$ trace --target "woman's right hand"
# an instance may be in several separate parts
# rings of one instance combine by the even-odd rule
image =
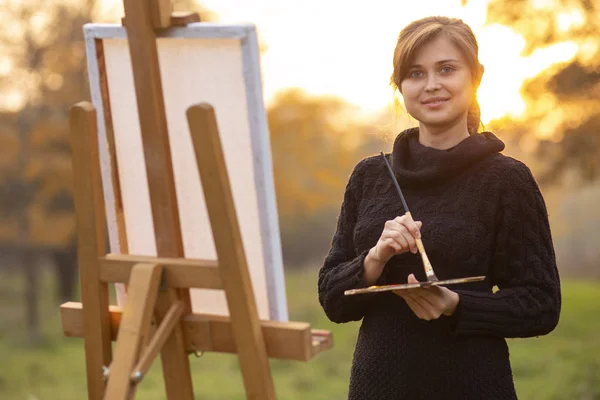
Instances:
[[[371,248],[364,262],[365,276],[368,285],[374,284],[382,273],[383,267],[389,259],[396,255],[410,251],[415,254],[419,251],[416,244],[416,239],[420,237],[420,229],[422,226],[422,222],[413,220],[409,213],[391,220],[386,221],[383,231],[375,247]]]
[[[393,220],[386,221],[383,231],[375,247],[374,254],[375,259],[384,265],[392,256],[410,251],[415,255],[418,251],[416,238],[420,238],[420,229],[422,225],[421,221],[414,221],[410,215],[407,214],[397,217]]]

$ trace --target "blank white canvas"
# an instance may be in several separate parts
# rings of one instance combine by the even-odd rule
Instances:
[[[186,117],[186,110],[193,104],[207,102],[214,107],[245,251],[260,319],[287,320],[287,310],[269,143],[263,100],[255,30],[250,26],[237,27],[200,24],[193,24],[185,28],[172,29],[157,41],[164,99],[185,254],[186,258],[217,259],[216,252]],[[124,29],[118,26],[89,25],[85,27],[93,102],[98,110],[103,107],[99,90],[98,73],[94,39],[102,38],[117,159],[129,254],[154,256],[156,251],[149,195],[129,50]],[[102,170],[111,247],[111,252],[119,253],[118,237],[110,170],[110,156],[103,145],[106,140],[102,109],[98,112]],[[193,312],[229,315],[223,290],[191,289]]]

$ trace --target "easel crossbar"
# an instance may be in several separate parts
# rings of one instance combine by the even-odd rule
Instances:
[[[265,342],[268,357],[272,358],[299,361],[309,361],[321,352],[333,347],[333,341],[330,331],[312,330],[310,323],[298,322],[284,322],[261,320],[260,324]],[[183,317],[183,324],[185,335],[185,348],[188,353],[201,352],[216,352],[237,353],[230,317],[206,314],[191,314]],[[70,337],[77,337],[82,338],[84,334],[83,325],[83,308],[81,303],[71,302],[61,305],[61,312],[64,335]],[[110,306],[111,340],[116,340],[123,310],[116,306]]]
[[[183,289],[188,288],[223,289],[221,277],[217,261],[196,259],[171,258],[111,254],[99,258],[100,270],[100,281],[107,283],[129,283],[130,275],[134,266],[139,263],[149,263],[158,264],[162,266],[165,279],[171,288]]]

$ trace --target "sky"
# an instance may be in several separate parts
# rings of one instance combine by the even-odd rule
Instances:
[[[475,31],[480,47],[480,62],[485,66],[485,72],[478,94],[484,124],[505,115],[520,117],[526,109],[519,91],[523,80],[536,75],[553,63],[572,59],[577,52],[577,44],[566,42],[539,51],[526,58],[519,56],[525,45],[524,39],[507,27],[499,25],[484,26],[488,0],[472,0],[463,8],[460,0],[421,0],[417,2],[397,0],[373,0],[367,1],[341,0],[204,0],[203,4],[218,14],[221,22],[251,22],[256,24],[261,38],[268,47],[262,58],[262,67],[265,98],[268,103],[277,91],[291,87],[300,87],[312,94],[336,95],[358,106],[367,113],[375,112],[393,103],[393,93],[388,81],[392,71],[392,57],[398,35],[401,29],[413,20],[431,15],[445,15],[463,19]],[[566,27],[574,20],[570,15],[560,17]],[[544,1],[538,1],[541,8]]]
[[[392,67],[392,57],[399,31],[413,20],[432,15],[442,15],[461,18],[472,28],[479,42],[480,61],[486,69],[478,93],[483,123],[505,116],[521,117],[527,109],[519,91],[524,80],[535,76],[554,63],[570,61],[577,53],[579,47],[573,42],[560,43],[547,48],[538,50],[528,57],[520,56],[525,44],[524,38],[504,25],[485,25],[488,0],[470,0],[464,8],[459,0],[421,0],[417,2],[404,0],[201,0],[202,4],[217,14],[220,22],[227,23],[248,22],[256,24],[260,39],[267,49],[261,56],[265,101],[268,105],[277,93],[288,88],[301,88],[311,95],[335,95],[353,104],[366,115],[376,114],[393,104],[394,94],[389,84]],[[559,25],[566,29],[572,24],[582,22],[580,16],[560,13],[557,17]],[[532,0],[534,5],[541,8],[549,6],[547,0]],[[105,0],[107,5],[114,7],[121,0]]]

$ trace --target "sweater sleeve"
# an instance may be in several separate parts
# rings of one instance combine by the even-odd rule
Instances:
[[[454,333],[459,334],[487,334],[505,337],[528,337],[544,335],[552,331],[558,323],[561,306],[560,284],[546,208],[542,195],[528,167],[519,162],[511,171],[507,180],[507,187],[501,195],[501,211],[497,233],[495,253],[491,274],[492,284],[500,288],[496,293],[456,290],[460,297],[457,316],[454,322]]]
[[[364,160],[355,167],[346,187],[343,201],[337,223],[336,231],[333,237],[330,249],[319,272],[318,283],[319,301],[329,319],[333,322],[340,323],[362,320],[373,294],[366,294],[347,296],[343,295],[345,290],[366,287],[363,275],[363,263],[368,251],[356,254],[353,236],[357,217],[357,210],[360,199],[357,193],[360,189],[364,166]]]

